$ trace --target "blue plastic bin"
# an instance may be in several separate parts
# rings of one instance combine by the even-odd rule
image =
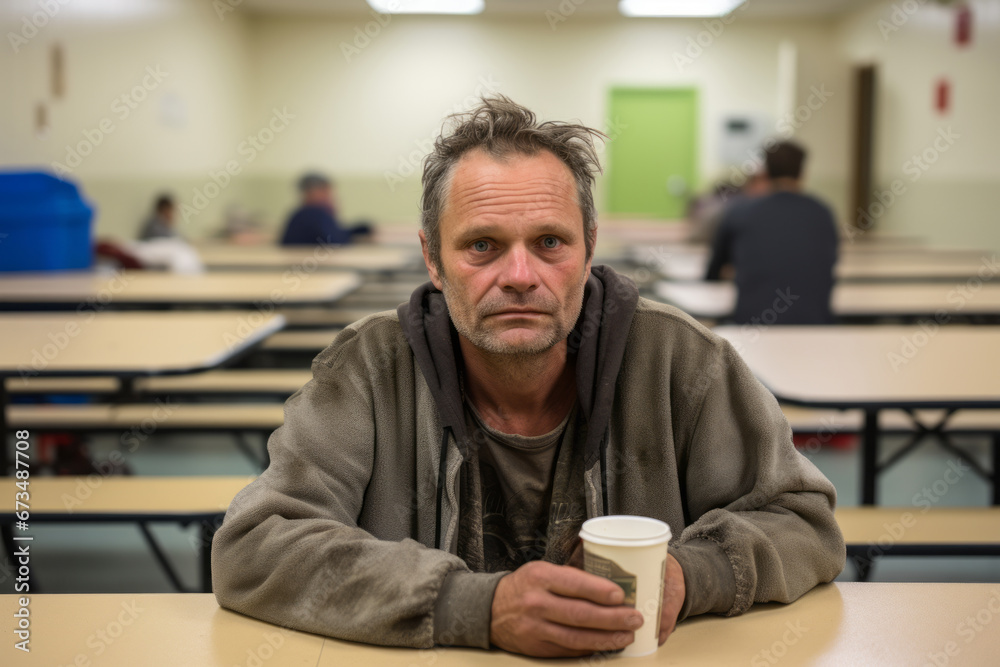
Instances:
[[[83,198],[74,184],[47,173],[0,171],[0,272],[27,271],[55,271],[89,269],[93,261],[92,227],[93,209]]]

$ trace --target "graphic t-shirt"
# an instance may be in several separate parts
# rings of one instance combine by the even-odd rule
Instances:
[[[488,426],[468,400],[466,404],[467,427],[477,445],[481,486],[484,571],[491,572],[513,570],[527,562],[541,559],[546,553],[554,471],[561,442],[572,442],[572,426],[577,408],[572,409],[558,426],[548,433],[537,436],[524,436],[504,433]]]

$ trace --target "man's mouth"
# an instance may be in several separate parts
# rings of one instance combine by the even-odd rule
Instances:
[[[509,315],[507,316],[528,315],[546,315],[546,312],[532,309],[508,309],[500,311],[489,314],[492,316]]]

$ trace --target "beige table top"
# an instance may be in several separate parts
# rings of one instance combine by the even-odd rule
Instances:
[[[31,632],[30,655],[14,649],[10,623],[6,630],[7,640],[0,645],[0,665],[16,666],[90,665],[104,667],[188,667],[250,665],[315,667],[325,642],[322,637],[284,629],[221,609],[212,594],[157,594],[65,595],[30,595]],[[16,595],[2,595],[0,605],[4,617],[12,619],[18,603]]]
[[[1000,635],[990,623],[1000,612],[1000,584],[842,583],[818,587],[795,603],[762,605],[739,617],[701,616],[682,623],[655,655],[621,662],[630,665],[679,665],[700,666],[776,664],[776,657],[789,665],[922,665],[930,654],[951,652],[950,665],[991,665],[1000,651]],[[32,595],[30,603],[32,638],[30,657],[15,650],[11,640],[0,646],[0,661],[9,665],[71,665],[79,654],[101,666],[219,666],[246,665],[253,655],[261,664],[337,667],[360,665],[368,667],[442,667],[551,665],[565,662],[524,658],[499,651],[452,649],[419,650],[384,648],[335,640],[282,629],[219,608],[210,594],[125,595]],[[0,596],[0,614],[9,620],[17,607],[16,595]],[[594,662],[573,660],[571,664],[608,664],[601,655]],[[102,633],[113,641],[98,641]]]
[[[930,338],[919,325],[906,326],[789,326],[758,329],[735,326],[717,326],[714,332],[731,341],[755,374],[779,400],[818,406],[847,407],[868,405],[933,407],[937,404],[991,407],[1000,406],[1000,327],[951,325],[939,327]],[[905,346],[905,341],[911,341],[912,349]]]
[[[281,305],[313,304],[332,302],[356,289],[360,284],[360,276],[351,272],[327,272],[298,275],[288,272],[234,272],[187,275],[145,271],[124,271],[119,274],[106,274],[93,272],[63,273],[47,275],[9,274],[0,278],[0,303],[86,304],[84,308],[120,305],[207,305],[212,304],[235,305],[251,305],[262,303]]]
[[[306,275],[318,269],[328,270],[335,269],[369,272],[396,270],[423,265],[419,246],[354,245],[350,246],[283,247],[275,245],[259,245],[247,246],[205,243],[198,245],[197,249],[205,267],[211,270],[236,269],[251,271],[286,269]]]
[[[225,512],[235,495],[253,480],[254,476],[206,476],[188,477],[102,476],[94,475],[89,477],[32,477],[29,486],[31,513],[36,514],[94,513],[105,514],[147,514],[166,513],[187,514]],[[0,489],[6,498],[14,498],[16,479],[8,477],[0,478]],[[8,506],[2,510],[9,512],[13,509]]]
[[[891,538],[894,545],[915,545],[1000,544],[1000,507],[957,508],[953,507],[934,507],[926,510],[920,507],[880,507],[863,506],[836,509],[836,519],[848,544],[861,544],[875,542],[882,537]]]
[[[859,251],[846,248],[834,269],[836,277],[842,280],[904,280],[911,281],[952,279],[959,281],[977,276],[993,276],[998,272],[997,253],[978,253],[962,251],[947,251],[925,250],[921,251],[877,250]],[[707,249],[699,245],[657,251],[656,248],[647,248],[632,255],[639,261],[654,269],[665,279],[680,281],[699,281],[704,279],[709,258]]]
[[[104,312],[96,314],[85,311],[81,313],[0,314],[0,374],[17,375],[21,369],[37,370],[38,375],[88,374],[93,375],[148,375],[189,372],[213,368],[284,327],[284,318],[279,315],[264,315],[255,311],[196,312]]]
[[[966,289],[965,283],[840,283],[833,290],[832,307],[835,315],[859,317],[924,316],[932,317],[941,312],[950,316],[979,314],[984,315],[1000,315],[1000,282],[985,282],[974,292]],[[680,308],[695,317],[720,318],[729,315],[735,307],[737,295],[735,284],[725,282],[681,282],[659,281],[654,288],[657,297]]]

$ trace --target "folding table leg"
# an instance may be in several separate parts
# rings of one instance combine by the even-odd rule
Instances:
[[[1000,505],[1000,432],[994,432],[992,439],[992,505]]]
[[[878,409],[866,409],[863,435],[862,440],[862,497],[861,504],[866,505],[876,505],[877,489],[878,455],[879,436]]]

